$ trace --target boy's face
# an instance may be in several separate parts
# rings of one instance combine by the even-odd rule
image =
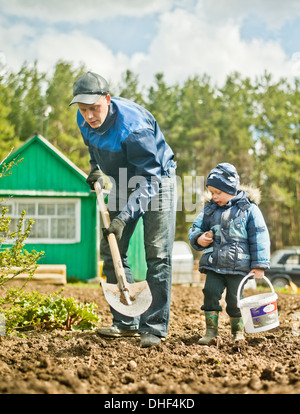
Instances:
[[[210,192],[212,196],[212,198],[219,206],[223,206],[226,205],[229,200],[235,197],[235,196],[222,191],[214,187],[210,186],[207,187]]]

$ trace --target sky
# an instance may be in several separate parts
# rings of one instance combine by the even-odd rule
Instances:
[[[237,71],[244,77],[248,76],[252,78],[263,75],[265,71],[272,74],[275,79],[283,77],[292,83],[295,76],[300,77],[300,4],[298,0],[194,0],[0,0],[0,61],[15,72],[19,69],[24,62],[31,63],[37,60],[39,70],[51,73],[59,59],[72,63],[76,68],[83,62],[87,69],[99,73],[110,82],[117,84],[127,68],[137,74],[141,85],[148,86],[154,83],[155,74],[162,73],[167,84],[183,83],[188,77],[208,75],[215,84],[222,84],[228,75]]]

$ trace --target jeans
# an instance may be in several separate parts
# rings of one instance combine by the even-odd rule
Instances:
[[[201,308],[202,310],[207,311],[222,311],[222,307],[220,306],[219,302],[226,287],[226,311],[229,316],[234,318],[237,317],[241,317],[241,313],[239,308],[237,306],[237,291],[240,283],[245,276],[233,274],[219,274],[209,270],[207,272],[205,284],[203,291],[204,295],[204,303]]]
[[[137,317],[129,317],[121,314],[112,308],[110,308],[113,316],[113,324],[121,329],[132,330],[136,330],[153,334],[162,337],[166,337],[168,331],[170,311],[170,306],[172,279],[172,254],[175,231],[176,209],[176,181],[175,172],[167,176],[162,178],[159,193],[156,197],[150,204],[148,209],[143,216],[138,219],[143,219],[144,235],[144,240],[147,268],[147,273],[146,277],[152,296],[152,303],[146,312]],[[122,237],[118,244],[123,265],[127,280],[130,284],[134,282],[133,277],[127,259],[127,253],[129,242],[138,221],[139,220],[131,221],[125,226]],[[117,283],[112,260],[108,244],[102,236],[100,247],[100,256],[104,262],[103,267],[103,273],[106,277],[108,283]],[[120,199],[118,188],[114,188],[111,193],[116,200],[116,206],[119,206]],[[119,210],[108,209],[111,219],[119,214]],[[122,200],[124,204],[128,200]]]

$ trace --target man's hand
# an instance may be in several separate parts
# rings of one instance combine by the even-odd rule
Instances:
[[[91,171],[86,180],[87,184],[89,185],[92,190],[94,190],[94,184],[97,180],[98,181],[102,189],[104,188],[103,175],[101,170],[96,170],[98,169]]]
[[[118,241],[121,239],[123,232],[124,228],[126,225],[126,224],[123,220],[118,217],[117,217],[113,219],[108,229],[103,229],[103,235],[106,240],[107,240],[107,238],[108,234],[112,233],[115,234],[116,238],[117,242]]]

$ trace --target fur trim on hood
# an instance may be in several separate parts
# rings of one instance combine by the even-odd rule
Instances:
[[[244,191],[245,192],[248,199],[252,202],[258,205],[260,205],[259,204],[261,200],[261,193],[260,189],[251,185],[240,185],[238,190],[240,191]],[[204,195],[204,204],[205,204],[211,201],[211,193],[207,190],[205,190]]]
[[[255,204],[259,205],[261,201],[261,193],[260,189],[251,185],[241,185],[239,188],[239,190],[243,191],[246,193],[247,197],[250,201],[255,203]]]

